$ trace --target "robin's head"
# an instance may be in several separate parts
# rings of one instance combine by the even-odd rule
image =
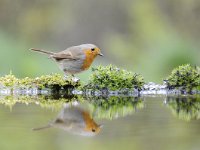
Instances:
[[[92,44],[82,44],[84,45],[80,45],[85,53],[88,55],[95,57],[99,55],[99,56],[103,56],[103,53],[102,55],[101,51],[96,45]]]

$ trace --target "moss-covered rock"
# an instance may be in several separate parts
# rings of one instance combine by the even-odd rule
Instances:
[[[144,80],[142,76],[138,74],[127,71],[123,69],[121,69],[111,65],[105,67],[103,66],[98,66],[97,68],[93,68],[92,70],[92,74],[90,77],[89,82],[85,88],[90,89],[96,89],[94,90],[101,89],[105,89],[113,91],[119,90],[128,89],[130,90],[135,88],[136,89],[141,90],[143,85],[144,85]]]
[[[73,78],[67,78],[67,79],[62,76],[59,74],[53,74],[51,75],[44,75],[38,78],[36,78],[35,77],[34,82],[37,86],[37,87],[42,89],[43,88],[49,88],[54,89],[62,87],[62,88],[66,89],[67,88],[71,88],[69,87],[74,88],[80,86],[80,81],[74,81]]]
[[[200,119],[200,97],[198,96],[193,96],[191,97],[167,97],[167,98],[166,102],[168,107],[172,110],[172,113],[180,119],[183,120],[187,121]]]
[[[18,84],[19,79],[18,79],[11,73],[2,77],[0,77],[0,85],[6,87],[13,87]]]
[[[5,77],[0,77],[0,84],[4,87],[16,88],[21,89],[36,88],[41,90],[42,89],[49,88],[50,90],[57,91],[61,89],[65,89],[74,88],[80,86],[81,84],[79,80],[73,80],[73,78],[64,78],[62,75],[58,74],[44,75],[40,77],[34,78],[30,78],[28,77],[21,79],[16,78],[14,75],[10,74],[8,75],[3,76]]]
[[[200,71],[199,67],[192,67],[191,65],[187,64],[185,65],[183,65],[176,68],[172,71],[171,75],[168,76],[164,81],[166,82],[168,90],[169,89],[175,89],[177,88],[190,93],[193,89],[200,90]]]
[[[112,120],[120,117],[124,117],[128,115],[130,115],[136,112],[136,110],[144,108],[144,102],[141,98],[127,97],[121,97],[112,96],[108,97],[88,97],[84,99],[89,102],[89,104],[92,114],[96,117],[94,118],[103,119],[107,119]]]
[[[22,79],[18,79],[17,87],[24,88],[28,89],[26,88],[32,88],[37,86],[35,83],[35,79],[29,78],[30,77],[26,77]]]

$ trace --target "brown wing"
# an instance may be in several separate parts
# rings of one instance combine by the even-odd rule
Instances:
[[[81,59],[79,58],[83,57],[84,54],[79,46],[75,46],[71,47],[66,49],[66,50],[56,53],[53,55],[51,57],[57,60],[69,59],[74,60]]]
[[[56,53],[53,55],[51,55],[51,57],[57,60],[69,59],[73,59],[72,54],[66,51],[63,51]]]

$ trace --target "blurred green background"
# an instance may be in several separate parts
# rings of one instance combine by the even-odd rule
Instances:
[[[178,65],[189,63],[193,65],[200,65],[200,51],[199,49],[200,45],[199,41],[200,37],[200,0],[170,0],[166,1],[160,0],[149,0],[145,1],[135,0],[103,0],[99,1],[89,0],[16,0],[0,0],[0,75],[8,74],[11,70],[18,77],[23,77],[28,76],[33,77],[54,72],[62,73],[53,61],[42,55],[28,51],[29,48],[40,48],[55,51],[59,51],[71,46],[86,43],[92,43],[101,48],[105,56],[104,58],[98,58],[92,66],[100,64],[106,65],[111,63],[129,70],[143,74],[146,81],[162,82],[163,78],[170,73],[171,69]],[[90,71],[78,75],[82,80],[87,80]]]

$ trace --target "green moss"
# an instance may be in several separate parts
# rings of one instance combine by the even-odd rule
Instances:
[[[195,96],[193,97],[167,97],[167,105],[172,111],[172,113],[180,119],[182,120],[189,121],[193,119],[195,120],[200,119],[200,98],[199,96]]]
[[[64,77],[59,74],[54,74],[50,75],[44,75],[38,78],[37,79],[36,77],[34,81],[37,86],[42,89],[43,88],[54,88],[61,87],[65,88],[72,87],[76,87],[80,86],[80,82],[79,81],[77,82],[73,81],[73,79],[72,78],[64,79]]]
[[[118,97],[112,96],[107,98],[97,97],[87,97],[86,100],[89,101],[90,107],[92,114],[94,114],[95,118],[102,119],[107,119],[112,120],[119,117],[122,117],[133,114],[136,110],[144,108],[144,104],[143,100],[139,98],[129,97]]]
[[[56,90],[63,89],[74,88],[80,86],[80,81],[73,81],[73,79],[71,78],[66,79],[62,76],[59,74],[44,75],[40,77],[34,78],[33,79],[28,77],[21,79],[17,79],[14,75],[10,74],[3,77],[0,77],[0,84],[1,84],[6,87],[24,88],[31,88],[35,87],[39,89],[50,88],[48,89]]]
[[[171,89],[180,88],[180,87],[188,92],[190,92],[194,89],[200,90],[200,71],[199,67],[192,67],[191,65],[187,64],[185,65],[183,65],[176,68],[172,71],[171,75],[168,76],[166,80],[165,80],[168,88]]]
[[[10,74],[3,76],[5,77],[0,77],[0,84],[3,86],[7,87],[11,87],[15,86],[18,82],[18,80],[11,72]]]
[[[118,90],[127,89],[131,89],[135,88],[136,89],[141,90],[142,86],[144,85],[144,81],[142,76],[138,74],[127,71],[116,67],[111,65],[105,67],[103,66],[98,66],[97,68],[93,68],[92,71],[93,72],[89,80],[89,82],[87,86],[85,86],[85,88],[94,89],[106,89],[114,91]]]
[[[32,88],[36,86],[35,84],[35,80],[31,78],[27,77],[24,78],[19,80],[18,78],[18,87],[23,88]]]

